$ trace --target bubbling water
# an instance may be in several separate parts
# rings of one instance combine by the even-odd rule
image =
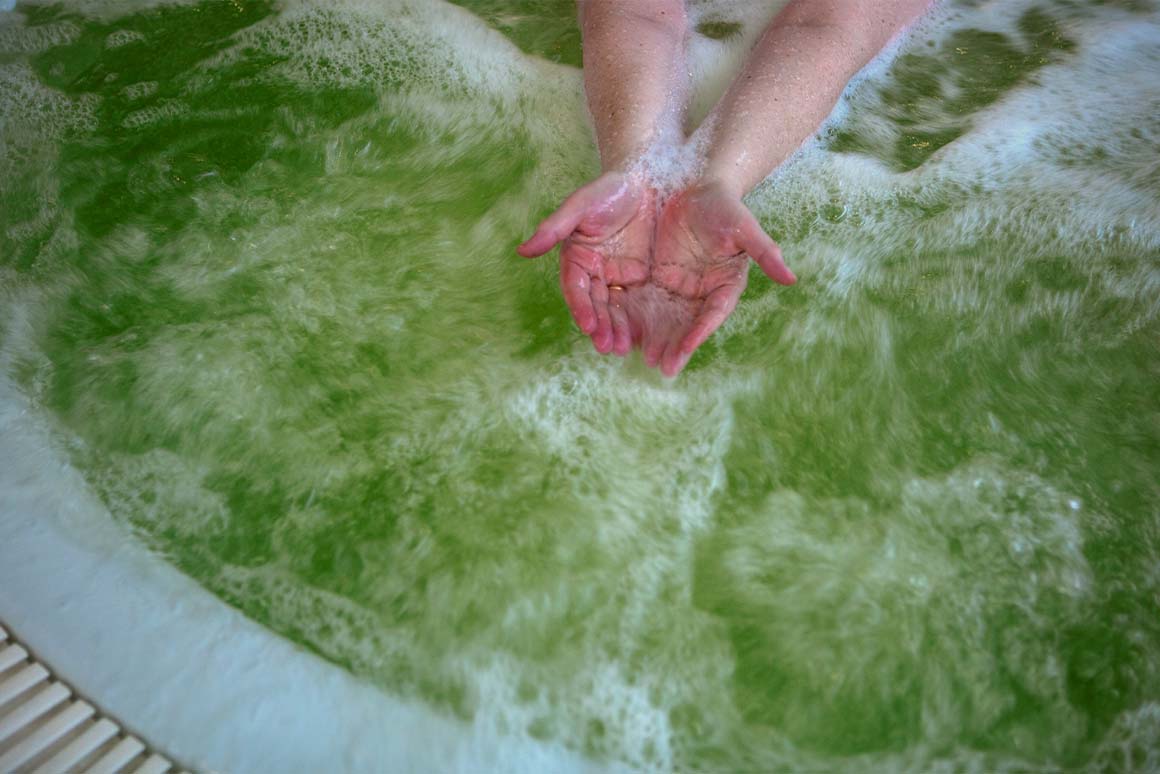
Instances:
[[[517,263],[511,248],[538,218],[597,169],[577,70],[539,57],[540,36],[510,40],[464,9],[430,1],[110,6],[75,2],[24,6],[0,21],[0,364],[54,426],[73,462],[119,521],[201,583],[262,623],[372,682],[469,720],[478,731],[558,742],[613,769],[654,770],[1146,770],[1155,766],[1160,688],[1157,356],[1160,220],[1159,17],[1150,4],[945,3],[857,79],[820,133],[748,199],[802,281],[790,291],[754,281],[734,314],[676,382],[665,382],[639,362],[597,357],[569,324],[550,263]],[[692,112],[704,114],[778,3],[692,3]],[[489,17],[570,27],[571,5],[463,2]],[[690,162],[677,157],[650,160],[674,176]]]

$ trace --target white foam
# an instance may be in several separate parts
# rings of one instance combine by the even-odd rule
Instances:
[[[362,0],[341,0],[321,6],[308,0],[284,3],[280,12],[238,33],[239,46],[210,63],[216,66],[250,45],[288,57],[274,72],[302,83],[332,86],[407,84],[407,89],[436,85],[450,93],[461,91],[504,100],[516,99],[525,88],[524,79],[533,72],[525,57],[510,42],[486,26],[473,14],[444,0],[389,0],[385,3]],[[554,67],[544,62],[536,62],[537,89],[551,88],[551,72],[570,73],[570,68]]]
[[[1121,713],[1114,724],[1103,737],[1090,771],[1115,771],[1127,774],[1147,774],[1160,770],[1160,703],[1149,701],[1134,709]]]
[[[81,15],[94,20],[103,21],[121,18],[136,13],[163,6],[192,5],[203,0],[118,0],[114,4],[103,0],[68,0],[67,5],[69,12]],[[29,6],[48,6],[61,5],[56,0],[24,0]]]
[[[902,486],[898,503],[882,509],[858,498],[821,498],[790,491],[773,492],[753,521],[717,534],[729,545],[719,560],[731,613],[761,633],[749,646],[761,645],[758,663],[741,677],[767,673],[791,676],[776,700],[786,717],[776,724],[797,741],[836,726],[865,732],[903,703],[922,706],[921,719],[898,727],[921,739],[920,745],[948,749],[967,733],[994,728],[1013,701],[1009,691],[991,682],[996,666],[1019,676],[1020,689],[1035,697],[1060,737],[1076,738],[1088,721],[1067,699],[1067,679],[1052,634],[1083,619],[1095,593],[1083,545],[1082,516],[1064,507],[1068,496],[1032,474],[1011,470],[1005,461],[979,459],[947,476],[933,479],[914,478]],[[867,758],[859,768],[892,770],[890,757]],[[1009,619],[1011,609],[1021,611],[1017,625]],[[994,638],[1003,644],[992,656]]]
[[[128,99],[133,101],[145,98],[153,95],[158,90],[159,84],[155,81],[143,81],[127,85],[122,91],[122,94]]]
[[[1160,250],[1160,203],[1154,183],[1160,163],[1146,141],[1129,134],[1151,125],[1160,96],[1160,83],[1153,76],[1160,52],[1160,23],[1155,16],[1130,19],[1113,8],[1102,19],[1066,30],[1078,43],[1058,64],[1045,65],[1033,79],[972,116],[971,129],[912,172],[894,172],[866,155],[828,153],[815,141],[749,200],[758,215],[784,217],[788,200],[808,219],[837,198],[846,212],[845,225],[814,227],[807,242],[797,247],[804,256],[827,243],[857,241],[862,259],[914,251],[961,249],[998,234],[1018,235],[1021,248],[1040,255],[1106,250],[1114,234],[1114,249],[1145,253]],[[924,37],[940,40],[960,28],[1009,30],[1031,4],[1014,3],[936,14],[908,45],[918,50]],[[850,88],[833,121],[857,115],[859,131],[873,131],[878,105],[875,80],[865,79]],[[1061,154],[1071,147],[1086,145],[1104,148],[1108,158],[1097,165],[1064,165]],[[916,219],[911,229],[901,227],[908,217],[896,204],[902,200],[949,205],[936,217]],[[899,130],[880,122],[885,137]],[[795,231],[806,224],[789,220]],[[1115,81],[1115,90],[1100,86]]]
[[[71,21],[50,23],[31,28],[24,27],[22,16],[16,15],[0,20],[0,51],[27,54],[35,54],[56,46],[65,45],[77,39],[81,33],[80,28]]]
[[[177,100],[161,100],[156,104],[128,114],[122,121],[122,126],[127,129],[134,129],[141,128],[165,121],[186,114],[188,110],[187,106]],[[126,94],[132,98],[136,98],[141,94],[136,91],[132,95]]]
[[[715,696],[731,678],[731,655],[723,645],[713,674],[652,680],[597,652],[551,696],[516,700],[528,665],[488,653],[464,658],[459,676],[479,694],[474,724],[458,724],[385,696],[256,627],[140,548],[93,498],[77,474],[51,450],[34,409],[6,382],[0,382],[0,609],[65,673],[147,736],[191,763],[212,768],[332,767],[330,754],[350,768],[553,770],[585,767],[575,756],[525,740],[551,714],[545,736],[584,749],[586,722],[600,720],[608,730],[602,754],[642,768],[669,768],[682,759],[669,719],[681,692]],[[1108,114],[1121,129],[1154,113],[1156,85],[1133,66],[1155,44],[1154,22],[1126,25],[1112,11],[1067,60],[978,114],[974,129],[913,172],[899,173],[866,156],[836,156],[811,145],[751,201],[758,213],[799,226],[837,198],[847,217],[796,245],[814,280],[838,298],[890,277],[878,267],[883,255],[967,246],[997,228],[1024,234],[1028,252],[1095,247],[1121,224],[1127,246],[1140,252],[1157,246],[1157,214],[1139,208],[1140,187],[1155,171],[1123,136],[1108,137]],[[590,515],[598,545],[624,558],[621,644],[641,638],[650,613],[668,603],[666,585],[691,573],[693,539],[713,523],[740,396],[765,393],[778,377],[764,364],[720,362],[665,384],[633,360],[624,365],[594,355],[584,343],[573,354],[531,367],[497,357],[487,374],[440,386],[447,410],[435,419],[409,418],[376,464],[405,466],[417,450],[457,449],[495,423],[508,422],[521,439],[571,464],[576,500]],[[383,109],[452,155],[471,145],[439,136],[443,126],[482,126],[500,105],[528,131],[543,160],[529,189],[538,200],[562,193],[593,170],[577,72],[532,60],[463,10],[425,0],[349,1],[323,7],[301,2],[239,34],[239,43],[202,67],[226,66],[250,45],[286,58],[272,75],[312,86],[406,84],[404,95],[382,88]],[[400,299],[379,318],[361,319],[333,289],[356,290],[318,274],[312,287],[290,280],[297,245],[338,202],[306,196],[300,210],[286,215],[260,196],[239,205],[240,193],[216,188],[196,194],[202,215],[238,210],[259,223],[232,236],[192,232],[176,248],[189,259],[165,278],[190,297],[211,302],[225,254],[240,268],[264,261],[284,262],[285,296],[271,297],[279,320],[249,319],[233,325],[211,365],[200,365],[198,343],[188,330],[158,336],[139,357],[141,398],[183,428],[198,425],[199,400],[211,395],[220,420],[197,432],[223,432],[224,418],[248,416],[258,433],[280,425],[279,406],[252,400],[267,378],[241,342],[274,340],[271,330],[283,320],[315,331],[322,319],[416,335],[411,314],[439,299],[431,288]],[[940,593],[964,610],[978,591],[984,608],[1012,599],[1033,609],[1041,591],[1083,601],[1092,583],[1077,536],[1078,499],[1033,479],[1034,508],[997,537],[988,567],[1046,563],[1038,579],[988,592],[956,586],[923,553],[944,551],[937,536],[908,521],[889,535],[902,553],[886,558],[870,531],[857,532],[839,557],[828,555],[811,519],[834,504],[824,501],[808,514],[792,491],[771,498],[765,515],[781,529],[756,534],[750,544],[817,551],[812,577],[820,588],[863,560],[868,584],[928,600]],[[373,674],[386,660],[419,647],[404,636],[384,636],[367,610],[273,569],[226,568],[215,585],[270,604],[275,621],[299,621],[311,645]],[[218,529],[223,518],[221,498],[203,489],[198,465],[158,451],[115,470],[120,479],[99,482],[112,502],[179,534]],[[15,135],[50,145],[63,131],[90,126],[91,107],[40,87],[30,69],[0,69],[16,87],[0,143]],[[713,8],[746,20],[742,36],[734,42],[696,41],[692,52],[701,110],[722,87],[775,4],[736,5],[724,0]],[[984,464],[942,479],[915,479],[904,495],[913,516],[926,517],[944,502],[973,504],[968,475],[996,486],[1019,476]],[[1142,262],[1133,274],[1103,278],[1097,290],[1130,301],[1136,330],[1155,319],[1160,275]],[[324,141],[326,176],[382,171],[362,144],[357,120]],[[806,310],[787,323],[786,353],[805,356],[818,344],[850,336],[826,311]],[[1114,175],[1060,168],[1043,149],[1095,138],[1111,144]],[[930,37],[972,25],[1012,32],[1023,3],[951,12],[931,23]],[[743,303],[705,352],[728,337],[765,335],[782,297],[773,293]],[[461,242],[445,236],[428,252],[438,258],[503,241],[510,222],[489,216]],[[857,334],[875,350],[883,385],[894,376],[891,328],[875,317]],[[989,300],[968,282],[948,282],[949,291],[927,300],[950,314],[979,308]],[[832,121],[875,110],[873,67],[849,90]],[[320,473],[305,444],[293,457],[303,486],[354,470],[358,461],[342,460]],[[147,254],[148,235],[128,228],[108,240],[106,249],[134,259]],[[506,613],[512,626],[542,616],[558,599],[515,599]],[[10,341],[31,342],[35,302],[11,305]],[[911,227],[900,201],[953,202],[948,213]],[[168,500],[147,504],[135,484],[154,470],[165,472]],[[102,616],[117,625],[92,658],[71,647],[85,630],[104,631]],[[155,683],[190,699],[176,712],[159,712],[148,690]],[[343,206],[379,206],[384,193],[369,186],[344,192]],[[133,127],[177,115],[178,103],[167,103],[127,117]],[[653,541],[641,525],[672,517],[676,538]],[[323,520],[308,500],[287,516],[298,527]],[[742,591],[768,557],[739,556]],[[1057,295],[1042,299],[1061,315],[1076,316],[1077,298]],[[851,631],[871,631],[874,600],[865,598]],[[1151,739],[1146,714],[1123,722],[1132,739]],[[996,510],[982,502],[980,533],[995,538]],[[884,117],[861,127],[890,139],[898,130]],[[77,3],[87,13],[122,15],[130,7]],[[968,751],[953,759],[984,771],[995,763]],[[210,741],[190,733],[224,725],[240,730]],[[809,664],[809,641],[783,644],[795,659]],[[916,748],[909,769],[930,769],[932,751]],[[41,621],[43,605],[67,604],[70,615]],[[471,291],[486,295],[509,280],[498,273]],[[935,721],[945,730],[957,721],[951,710],[935,706]],[[655,159],[657,168],[687,170],[686,157]],[[196,392],[196,400],[171,400],[175,381]],[[129,45],[134,36],[112,33],[107,45]],[[789,598],[786,618],[809,619]],[[685,480],[658,496],[656,481]],[[964,199],[955,192],[978,185],[983,193]],[[144,97],[149,85],[136,84],[125,95]],[[157,643],[190,643],[158,654]],[[1124,91],[1095,88],[1114,78]],[[251,706],[247,690],[269,697]],[[325,741],[305,732],[317,722]],[[46,187],[46,213],[56,206]]]
[[[92,496],[78,474],[53,451],[42,422],[6,377],[0,381],[0,601],[5,623],[32,645],[46,662],[116,717],[185,764],[206,771],[356,772],[387,769],[400,772],[591,771],[594,767],[557,746],[448,720],[421,706],[394,699],[261,628],[144,549]]]
[[[42,84],[32,69],[25,61],[0,62],[0,194],[5,193],[18,181],[14,179],[17,172],[26,170],[47,154],[55,154],[53,143],[69,132],[91,130],[95,125],[96,99],[88,96],[72,99]]]
[[[135,30],[116,30],[108,35],[105,42],[107,48],[118,48],[126,45],[144,40],[143,34]]]

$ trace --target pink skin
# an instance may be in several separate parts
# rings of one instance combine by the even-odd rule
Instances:
[[[639,337],[639,320],[630,319],[626,300],[645,283],[649,275],[649,261],[652,253],[656,218],[656,193],[640,180],[620,172],[609,172],[574,192],[557,210],[540,224],[534,234],[518,248],[519,254],[528,258],[541,256],[560,243],[560,279],[565,300],[577,324],[602,354],[626,355]]]
[[[736,195],[721,186],[703,182],[670,198],[656,215],[656,192],[622,173],[608,173],[571,195],[518,250],[523,257],[541,256],[561,242],[561,283],[567,304],[580,329],[590,336],[598,352],[626,355],[635,343],[641,347],[647,364],[670,377],[680,373],[696,349],[729,317],[746,285],[749,255],[773,281],[789,286],[797,280],[784,263],[779,249]]]
[[[748,254],[773,281],[787,285],[795,282],[776,245],[743,204],[740,198],[782,163],[828,115],[848,80],[898,32],[928,6],[931,0],[790,0],[763,33],[737,77],[698,131],[707,150],[700,181],[662,202],[650,184],[621,172],[608,172],[571,195],[518,250],[524,257],[539,257],[561,242],[561,284],[572,315],[600,352],[624,355],[639,344],[647,363],[671,377],[682,371],[694,351],[729,317],[747,283]],[[689,29],[683,0],[580,0],[585,86],[605,169],[631,169],[633,160],[665,138],[668,124],[684,119],[685,49]]]
[[[797,279],[783,261],[780,250],[737,196],[718,184],[702,182],[675,195],[664,204],[658,220],[650,283],[666,292],[660,309],[653,308],[643,322],[642,350],[649,367],[660,367],[663,374],[672,378],[683,369],[692,355],[731,314],[747,284],[748,258],[752,257],[770,279],[783,285],[793,285]]]

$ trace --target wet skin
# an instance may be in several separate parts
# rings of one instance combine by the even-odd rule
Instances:
[[[731,315],[747,282],[748,258],[752,258],[772,281],[789,286],[796,281],[777,247],[742,202],[742,197],[785,161],[827,116],[848,80],[929,4],[929,0],[794,0],[771,22],[736,79],[692,138],[684,137],[685,79],[684,48],[690,33],[683,0],[644,0],[631,6],[615,0],[587,0],[579,5],[585,46],[585,84],[605,173],[570,196],[518,250],[523,257],[539,257],[561,243],[561,282],[565,300],[578,325],[601,353],[627,354],[634,346],[641,348],[647,363],[672,378],[685,367],[693,353]],[[686,142],[707,148],[699,178],[669,197],[658,196],[657,185],[639,170],[650,149]]]
[[[611,172],[578,190],[518,249],[526,258],[545,254],[560,242],[562,294],[578,326],[591,338],[598,352],[625,355],[635,346],[641,349],[648,365],[671,377],[680,372],[696,349],[729,317],[746,285],[750,256],[772,280],[788,286],[797,280],[783,262],[779,248],[738,198],[717,184],[699,184],[664,200],[642,179]]]

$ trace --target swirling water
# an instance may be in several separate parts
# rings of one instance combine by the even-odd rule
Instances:
[[[561,743],[612,768],[672,770],[1148,770],[1160,767],[1160,12],[1154,2],[948,2],[848,89],[830,123],[750,200],[802,281],[778,290],[755,273],[738,312],[673,383],[629,360],[598,357],[568,321],[550,263],[522,263],[512,248],[543,213],[596,168],[579,79],[579,40],[570,3],[532,0],[139,4],[77,1],[0,13],[0,364],[43,414],[112,515],[185,572],[254,619],[387,690],[496,729]],[[703,113],[773,7],[726,1],[693,3],[695,103]]]

